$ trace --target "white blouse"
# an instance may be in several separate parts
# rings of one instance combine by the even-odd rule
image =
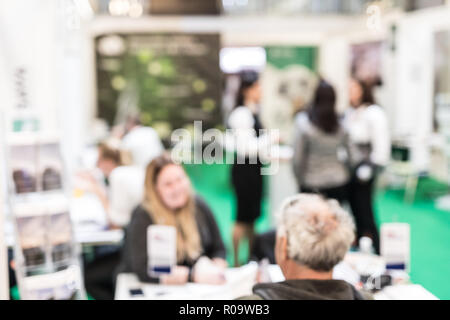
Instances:
[[[109,216],[112,223],[118,226],[123,227],[127,226],[131,218],[131,215],[136,206],[142,202],[144,190],[145,170],[140,166],[121,166],[114,169],[109,176],[109,192],[108,196],[109,200]]]
[[[238,155],[245,157],[250,157],[258,155],[258,154],[263,157],[268,155],[272,143],[276,141],[278,137],[274,134],[263,133],[258,137],[254,129],[255,120],[251,110],[247,107],[242,106],[233,110],[230,115],[228,121],[228,127],[233,130],[231,136],[227,134],[227,148],[236,151]],[[267,151],[266,155],[265,152],[260,151]]]
[[[387,165],[390,159],[391,151],[391,144],[388,121],[385,113],[383,109],[377,105],[374,104],[367,107],[361,107],[356,109],[351,108],[345,113],[344,125],[348,131],[351,145],[366,144],[370,144],[371,148],[370,161],[375,164],[381,166]],[[359,161],[361,159],[351,159]]]
[[[162,154],[164,150],[163,145],[157,133],[154,129],[150,127],[141,126],[131,130],[128,134],[126,134],[122,141],[122,149],[129,151],[132,155],[134,165],[145,167],[156,157]]]

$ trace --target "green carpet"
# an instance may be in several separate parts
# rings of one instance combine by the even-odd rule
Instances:
[[[441,299],[450,299],[450,212],[442,211],[435,208],[433,201],[427,194],[431,191],[441,191],[446,187],[426,179],[420,182],[415,202],[411,205],[403,202],[403,190],[391,190],[378,192],[376,199],[376,217],[378,224],[389,222],[402,222],[409,223],[411,227],[411,278],[414,283],[420,284]],[[186,165],[186,169],[193,182],[194,187],[198,193],[206,200],[213,210],[227,248],[228,255],[227,260],[231,265],[233,261],[231,234],[235,213],[235,205],[234,196],[229,180],[230,165]],[[266,193],[263,203],[263,213],[257,222],[257,230],[261,232],[271,227],[268,198]],[[248,253],[245,245],[241,245],[239,257],[241,263],[246,261]]]
[[[434,190],[437,191],[442,190],[446,186],[440,186],[431,180],[425,179],[420,182],[418,188],[418,192],[414,204],[406,204],[403,200],[404,194],[402,190],[395,191],[391,190],[379,192],[376,199],[376,209],[378,225],[388,222],[402,222],[410,224],[411,232],[411,268],[410,277],[413,282],[421,285],[441,299],[450,299],[450,212],[439,210],[435,208],[433,199],[427,194]]]
[[[229,174],[231,169],[230,165],[186,165],[185,167],[192,181],[195,190],[210,206],[215,215],[217,223],[221,232],[227,251],[227,260],[230,265],[234,265],[232,238],[232,229],[235,218],[235,208],[234,193],[230,184]],[[264,196],[262,207],[263,212],[261,216],[256,222],[256,228],[258,232],[262,232],[268,230],[271,225],[269,210],[268,197]],[[240,245],[239,256],[240,263],[246,263],[248,256],[248,243],[244,242]]]

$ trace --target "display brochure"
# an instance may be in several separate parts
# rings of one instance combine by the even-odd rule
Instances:
[[[18,194],[25,194],[37,192],[57,191],[61,191],[63,187],[62,180],[62,174],[63,168],[62,159],[59,148],[59,144],[56,140],[52,141],[47,141],[34,138],[30,139],[26,139],[26,135],[20,139],[12,139],[12,142],[9,141],[8,156],[8,161],[11,171],[11,192]]]
[[[74,238],[68,203],[64,195],[39,195],[27,199],[21,198],[18,202],[11,205],[15,219],[16,231],[16,241],[15,251],[16,271],[21,297],[25,299],[70,299],[83,297],[84,293],[82,286],[82,278],[79,273],[66,270],[79,270],[78,251]],[[45,287],[38,287],[39,281],[34,279],[46,280]]]
[[[148,269],[148,273],[150,277],[159,277],[160,275],[170,273],[173,266],[176,265],[176,231],[175,227],[169,226],[153,225],[148,227],[147,232]]]
[[[73,265],[54,273],[31,276],[24,278],[22,285],[21,298],[27,300],[75,300],[81,298],[81,292],[82,280],[80,266]]]
[[[403,270],[408,271],[410,263],[410,226],[406,223],[386,223],[381,226],[380,236],[381,255],[385,260],[387,269]]]

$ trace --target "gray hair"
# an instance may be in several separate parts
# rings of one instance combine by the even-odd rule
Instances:
[[[297,263],[308,267],[316,271],[328,272],[332,270],[335,265],[342,261],[345,255],[348,251],[355,237],[355,226],[352,217],[334,200],[326,200],[322,197],[318,195],[308,194],[299,194],[285,200],[278,214],[278,235],[287,237],[288,257]]]

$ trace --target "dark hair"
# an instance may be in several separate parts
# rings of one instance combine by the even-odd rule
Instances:
[[[239,76],[240,76],[240,86],[239,88],[235,107],[238,107],[244,105],[245,96],[245,91],[250,88],[258,82],[259,78],[259,76],[257,72],[253,71],[242,71]]]
[[[311,106],[308,110],[308,115],[311,122],[316,126],[322,130],[327,133],[332,133],[336,132],[339,127],[338,116],[335,108],[336,96],[335,91],[331,85],[322,79],[316,89],[315,95]]]
[[[370,105],[375,104],[375,100],[373,94],[373,85],[366,81],[361,80],[356,78],[352,78],[360,87],[362,91],[362,95],[360,103],[361,105],[366,104]]]

